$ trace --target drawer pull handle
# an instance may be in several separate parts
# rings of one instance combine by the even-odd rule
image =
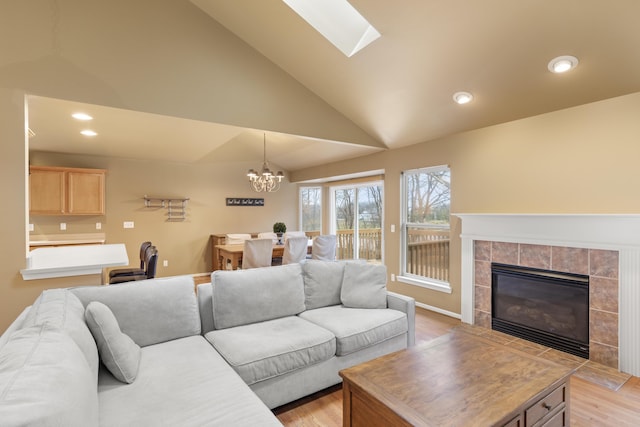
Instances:
[[[548,411],[551,410],[552,407],[546,403],[544,401],[542,404],[542,407]]]

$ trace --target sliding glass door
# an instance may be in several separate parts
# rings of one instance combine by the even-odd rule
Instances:
[[[379,181],[364,184],[347,186],[331,187],[331,199],[332,233],[337,235],[337,259],[363,259],[369,262],[382,262],[382,230],[383,198],[383,184]]]

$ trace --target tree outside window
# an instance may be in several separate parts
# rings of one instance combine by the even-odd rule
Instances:
[[[435,283],[436,287],[444,285],[448,289],[449,274],[450,204],[450,170],[447,166],[404,171],[403,176],[403,222],[402,226],[403,238],[402,258],[403,264],[402,276],[418,284],[425,282]]]

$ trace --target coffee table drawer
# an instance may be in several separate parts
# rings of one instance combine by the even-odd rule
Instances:
[[[562,385],[534,404],[534,405],[527,409],[525,415],[525,427],[532,427],[542,420],[546,416],[551,413],[555,412],[562,404],[563,408],[566,400],[566,394],[565,385]]]

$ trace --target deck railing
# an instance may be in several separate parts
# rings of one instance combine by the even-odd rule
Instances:
[[[414,275],[427,277],[445,282],[449,282],[449,250],[450,234],[449,230],[437,229],[410,229],[408,233],[408,245],[406,265],[407,273]],[[359,249],[358,258],[368,260],[381,260],[381,229],[359,229]],[[355,234],[353,229],[337,230],[337,246],[336,255],[337,259],[352,259],[354,255],[354,238]],[[307,236],[312,238],[320,234],[319,232],[306,232]]]

